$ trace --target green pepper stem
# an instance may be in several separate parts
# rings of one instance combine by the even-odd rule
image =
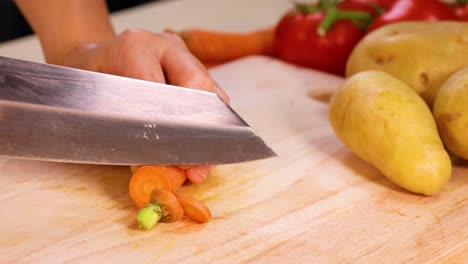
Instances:
[[[149,203],[149,204],[141,209],[140,210],[137,215],[137,222],[138,220],[139,227],[145,230],[149,230],[151,229],[161,220],[163,212],[160,206],[154,203]]]
[[[371,23],[373,18],[370,13],[359,11],[343,11],[339,10],[334,6],[329,6],[326,10],[326,14],[324,18],[318,27],[317,32],[320,36],[324,36],[328,31],[332,27],[336,21],[341,20],[351,20],[358,28],[365,29]]]
[[[309,13],[313,13],[321,9],[320,8],[318,5],[313,6],[315,5],[306,4],[298,3],[300,4],[296,4],[296,8],[302,13],[306,14]]]
[[[373,19],[372,15],[370,13],[361,11],[346,11],[338,10],[337,8],[338,0],[319,0],[318,4],[314,5],[301,3],[296,3],[296,9],[305,14],[312,13],[320,11],[324,11],[325,15],[317,29],[317,33],[321,36],[324,36],[337,20],[351,20],[353,23],[355,25],[361,29],[365,30],[369,26]],[[379,12],[383,12],[383,10],[379,5],[375,5],[376,10]]]
[[[297,9],[302,13],[306,14],[309,13],[313,13],[318,11],[323,10],[329,7],[330,6],[338,4],[338,0],[319,0],[319,2],[315,5],[308,3],[297,3],[295,4],[296,8]]]
[[[457,0],[456,3],[457,4],[467,4],[468,2],[468,0]]]
[[[318,5],[320,7],[323,9],[326,9],[332,6],[336,6],[337,5],[339,1],[337,0],[319,0]]]
[[[381,15],[387,10],[378,4],[373,4],[372,7],[373,7],[377,14],[377,15]]]

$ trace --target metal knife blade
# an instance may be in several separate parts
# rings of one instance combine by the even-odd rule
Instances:
[[[277,156],[244,120],[216,94],[168,85],[76,69],[3,57],[0,57],[0,155],[21,158],[62,162],[119,165],[164,164],[168,165],[215,164],[235,163]]]

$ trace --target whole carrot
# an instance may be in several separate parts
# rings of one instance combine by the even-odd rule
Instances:
[[[251,55],[271,55],[274,33],[274,26],[245,33],[214,31],[199,29],[190,29],[177,32],[170,30],[166,31],[175,33],[181,36],[191,53],[206,65],[214,65],[226,62],[243,57]]]

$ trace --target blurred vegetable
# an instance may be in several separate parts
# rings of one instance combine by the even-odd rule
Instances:
[[[288,62],[307,67],[339,75],[344,75],[345,66],[348,57],[354,47],[365,34],[366,29],[372,20],[372,16],[369,12],[348,10],[339,7],[337,1],[329,1],[321,0],[318,5],[314,5],[298,4],[294,9],[283,16],[280,20],[276,29],[273,48],[274,52],[274,56]]]
[[[437,0],[398,0],[393,4],[389,10],[373,21],[369,28],[369,32],[388,24],[405,21],[437,21],[458,20],[451,8],[446,4]]]
[[[468,21],[468,0],[458,0],[453,6],[452,4],[453,10],[455,15],[459,20]]]
[[[368,5],[377,6],[377,7],[382,9],[383,10],[387,10],[391,8],[394,3],[398,1],[399,0],[345,0],[342,2],[351,1],[357,3]]]
[[[347,10],[362,11],[370,13],[373,17],[377,17],[378,16],[385,11],[381,4],[377,3],[379,2],[375,0],[344,0],[337,5],[337,6],[339,10]]]
[[[394,3],[398,1],[399,0],[366,0],[369,1],[375,2],[379,5],[386,10],[390,9],[393,5]]]
[[[207,66],[211,66],[226,62],[243,57],[251,55],[271,55],[274,32],[274,28],[271,27],[243,33],[235,32],[225,32],[197,29],[189,29],[178,32],[170,30],[166,30],[166,31],[178,34],[184,41],[188,48],[194,56]]]

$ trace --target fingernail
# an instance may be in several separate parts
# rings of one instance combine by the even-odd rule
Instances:
[[[208,175],[209,167],[210,166],[200,166],[194,169],[194,171],[195,173],[204,179],[206,179]]]

